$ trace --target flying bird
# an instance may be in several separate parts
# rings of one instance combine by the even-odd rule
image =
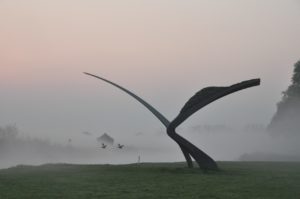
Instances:
[[[105,149],[107,146],[107,144],[106,146],[103,142],[101,148]]]

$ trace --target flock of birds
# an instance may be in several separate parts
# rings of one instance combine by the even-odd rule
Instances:
[[[100,142],[101,142],[101,144],[100,148],[105,149],[109,146],[107,145],[113,145],[113,142],[110,141],[106,142],[106,140],[102,140],[100,136],[98,139],[97,137],[97,141]],[[92,133],[88,132],[89,131],[85,131],[81,133],[87,136],[92,136]],[[123,149],[124,145],[119,143],[117,145],[118,150],[119,149]],[[68,140],[69,145],[72,141],[71,137],[69,140],[68,138]],[[110,144],[105,144],[105,142],[108,143]]]
[[[106,149],[107,148],[107,144],[102,143],[101,147],[102,149]],[[123,149],[124,145],[119,144],[117,145],[118,149]]]

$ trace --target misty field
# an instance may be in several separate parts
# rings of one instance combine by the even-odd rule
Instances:
[[[191,169],[185,168],[183,163],[156,163],[125,165],[80,165],[58,164],[51,164],[40,166],[19,166],[12,168],[0,170],[0,199],[24,198],[37,199],[50,198],[48,199],[59,198],[69,199],[78,198],[156,198],[223,198],[260,198],[281,199],[286,198],[291,199],[296,198],[300,198],[300,163],[290,163],[238,162],[218,162],[223,171],[204,173],[198,169]]]

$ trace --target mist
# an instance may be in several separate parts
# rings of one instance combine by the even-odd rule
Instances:
[[[0,168],[6,168],[18,165],[37,165],[49,163],[95,164],[129,164],[141,162],[175,162],[184,161],[184,158],[176,143],[168,137],[164,129],[159,129],[155,132],[149,134],[140,132],[130,135],[125,139],[116,139],[114,145],[108,145],[106,149],[101,148],[101,143],[97,141],[95,136],[84,134],[78,135],[81,145],[75,144],[76,138],[67,140],[63,143],[56,143],[52,141],[22,135],[17,127],[12,125],[8,125],[0,128]],[[204,124],[188,127],[179,128],[178,132],[208,154],[218,161],[300,161],[300,148],[298,142],[299,136],[274,136],[267,132],[265,127],[261,124],[251,124],[244,126],[231,126],[223,125]],[[124,148],[120,149],[116,145],[120,143],[124,145]]]

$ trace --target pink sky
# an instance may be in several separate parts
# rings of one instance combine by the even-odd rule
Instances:
[[[113,88],[83,75],[84,71],[97,74],[122,84],[140,95],[164,112],[170,119],[176,115],[185,101],[202,87],[214,85],[227,85],[251,78],[262,77],[262,86],[228,98],[216,105],[219,109],[209,109],[205,118],[195,115],[194,125],[199,119],[212,122],[217,113],[217,122],[222,122],[229,110],[232,115],[232,121],[223,121],[230,123],[241,117],[240,109],[245,108],[244,117],[240,123],[257,122],[267,124],[275,110],[275,105],[280,99],[280,93],[288,86],[293,64],[300,59],[300,3],[296,0],[251,0],[245,1],[231,0],[223,1],[193,0],[189,1],[171,0],[162,1],[130,0],[126,1],[108,0],[101,1],[85,0],[56,0],[50,1],[30,0],[26,1],[16,0],[1,0],[0,5],[0,92],[5,95],[1,105],[0,125],[17,123],[28,133],[46,135],[51,138],[50,132],[58,138],[63,130],[67,138],[72,132],[88,129],[119,129],[110,122],[112,118],[124,124],[121,128],[130,131],[139,131],[145,127],[160,126],[143,108]],[[134,118],[143,120],[137,128],[133,122]],[[121,119],[122,114],[131,114],[133,119]],[[78,122],[88,118],[80,128]],[[120,109],[125,106],[124,113],[120,113]],[[61,114],[61,119],[57,119],[56,114]],[[229,109],[221,108],[227,104]],[[261,110],[259,116],[254,113]]]

